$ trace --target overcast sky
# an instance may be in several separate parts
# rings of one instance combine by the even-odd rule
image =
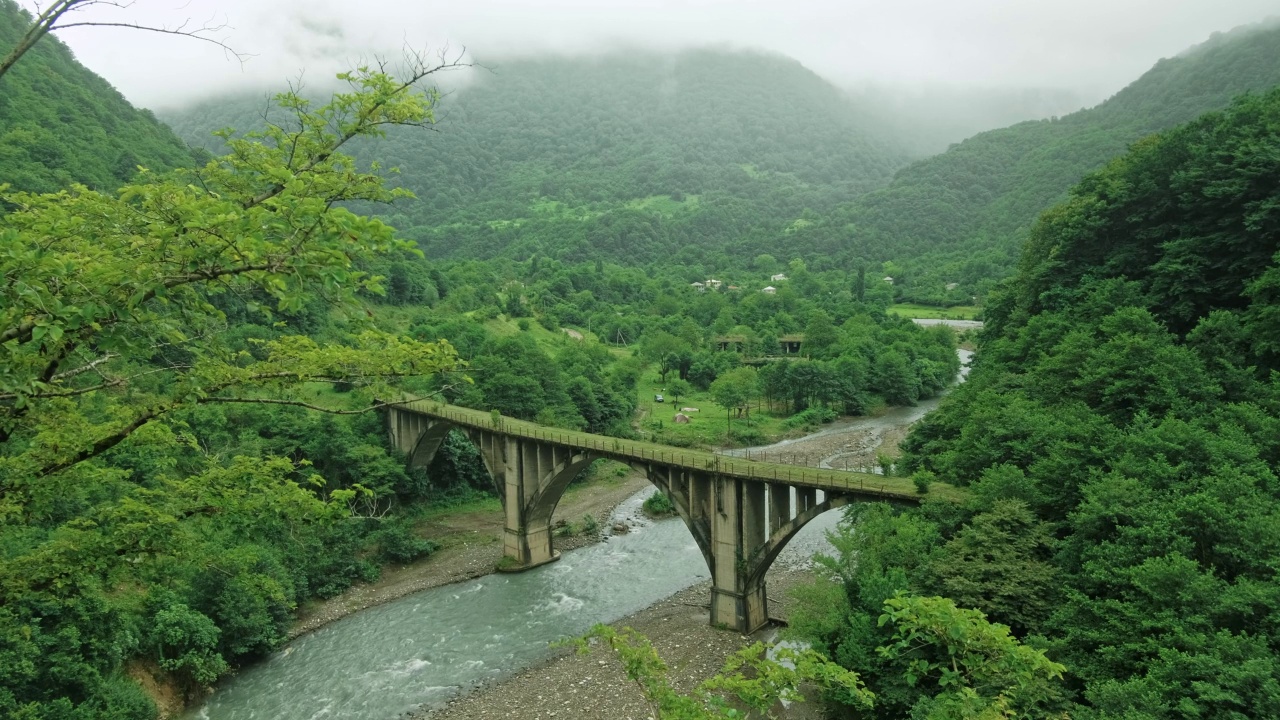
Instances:
[[[1156,62],[1206,39],[1212,33],[1280,14],[1276,0],[457,0],[138,0],[127,9],[100,7],[82,11],[82,19],[176,25],[186,19],[230,26],[216,36],[251,57],[243,66],[214,46],[179,38],[108,28],[73,28],[59,34],[85,64],[109,80],[135,103],[160,109],[238,87],[275,87],[305,68],[308,78],[326,77],[364,55],[412,46],[464,45],[484,59],[543,51],[581,53],[638,44],[667,48],[712,44],[771,49],[789,55],[834,81],[1066,88],[1093,102],[1115,92]]]

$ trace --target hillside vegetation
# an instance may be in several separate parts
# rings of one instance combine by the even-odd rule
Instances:
[[[1203,113],[1222,108],[1242,92],[1264,91],[1280,84],[1280,24],[1271,23],[1222,34],[1174,58],[1162,60],[1140,78],[1101,105],[1060,118],[1024,123],[974,136],[942,154],[902,169],[889,186],[845,205],[822,222],[797,231],[792,244],[797,253],[836,257],[844,264],[857,264],[859,260],[896,261],[900,268],[893,273],[901,296],[908,300],[962,304],[994,280],[1013,271],[1019,249],[1038,214],[1060,200],[1086,174],[1098,169],[1141,137],[1188,121]],[[952,281],[961,285],[948,295],[944,286]]]
[[[867,678],[893,718],[932,702],[898,680],[874,650],[889,634],[874,624],[882,602],[899,588],[946,595],[1029,637],[1067,668],[1065,693],[1016,706],[1029,717],[1157,719],[1275,717],[1280,713],[1280,576],[1280,421],[1280,321],[1280,90],[1237,100],[1229,109],[1145,140],[1073,189],[1070,199],[1044,214],[1033,230],[1017,276],[987,311],[989,323],[971,376],[908,439],[908,461],[924,484],[936,478],[969,486],[975,500],[964,509],[937,507],[897,514],[885,507],[858,511],[857,538],[879,537],[874,549],[847,533],[835,568],[843,583],[812,587],[809,605],[792,625]]]
[[[195,163],[191,151],[148,111],[135,109],[110,84],[78,63],[66,45],[51,37],[43,39],[0,82],[0,184],[6,183],[18,190],[45,192],[61,189],[72,183],[82,183],[97,189],[112,190],[136,174],[139,165],[154,170],[166,170]],[[0,49],[13,47],[30,19],[12,0],[0,0]]]
[[[638,263],[706,260],[716,266],[740,266],[766,248],[784,248],[795,230],[820,220],[822,213],[884,183],[909,160],[905,152],[868,128],[873,123],[838,90],[791,59],[749,52],[692,51],[677,54],[635,53],[591,59],[558,58],[499,61],[444,100],[438,133],[394,132],[387,142],[359,154],[400,169],[398,181],[418,197],[378,211],[434,258],[526,257],[538,253],[566,260],[607,259]],[[209,132],[225,125],[247,130],[261,123],[261,97],[216,101],[165,117],[188,142],[210,142]]]

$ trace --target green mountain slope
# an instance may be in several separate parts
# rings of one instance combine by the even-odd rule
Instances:
[[[1240,93],[1265,90],[1280,83],[1280,25],[1273,23],[1219,35],[1177,57],[1161,61],[1139,79],[1099,106],[1057,119],[1023,123],[976,136],[935,157],[914,164],[900,172],[890,185],[842,208],[826,222],[806,229],[795,243],[801,253],[841,257],[845,262],[894,260],[905,266],[898,274],[899,287],[914,300],[939,300],[946,282],[960,282],[953,300],[965,300],[981,287],[981,281],[1006,274],[1013,266],[1017,251],[1038,214],[1066,196],[1069,187],[1141,138],[1225,106]]]
[[[191,151],[148,111],[136,109],[107,82],[78,63],[68,48],[53,37],[45,37],[0,81],[0,184],[7,183],[19,190],[52,192],[76,181],[98,189],[112,189],[134,175],[139,165],[160,171],[193,162]],[[5,52],[15,44],[30,19],[12,0],[0,0],[0,46]]]
[[[1021,625],[1068,668],[1071,699],[1090,707],[1071,711],[1071,717],[1108,718],[1276,717],[1280,710],[1280,643],[1274,627],[1280,612],[1280,381],[1280,88],[1148,139],[1077,186],[1067,201],[1041,215],[1007,291],[988,308],[988,324],[971,378],[917,426],[907,443],[910,464],[951,482],[969,485],[982,513],[965,527],[988,527],[1001,511],[1033,512],[1055,538],[1053,551],[947,568],[946,590],[965,593],[1002,623],[1011,618],[995,606],[1044,609]],[[1047,572],[1043,585],[1019,583],[1027,567],[1008,560],[1029,561]],[[1018,547],[1027,530],[1016,530],[975,547]],[[952,540],[941,556],[960,557],[961,542]],[[854,648],[842,648],[842,656],[860,657]]]
[[[399,204],[387,213],[401,231],[417,239],[432,256],[478,257],[540,253],[571,259],[607,258],[644,262],[674,257],[713,256],[728,262],[784,246],[790,228],[805,226],[844,201],[884,184],[907,160],[906,152],[865,129],[864,115],[841,92],[794,61],[774,55],[740,52],[700,51],[669,55],[636,53],[591,59],[544,58],[499,62],[444,100],[438,132],[400,132],[377,148],[376,157],[401,169],[400,181],[418,195],[418,201]],[[195,143],[219,126],[252,127],[261,111],[262,99],[220,100],[165,117],[180,134]]]

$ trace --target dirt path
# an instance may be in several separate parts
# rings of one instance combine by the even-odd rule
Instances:
[[[430,588],[463,581],[491,573],[502,554],[503,514],[495,501],[494,507],[439,515],[429,523],[424,536],[441,543],[442,549],[422,560],[408,565],[385,567],[379,579],[373,583],[355,586],[337,597],[303,606],[289,635],[293,639],[355,612]],[[570,488],[558,505],[553,519],[579,523],[586,514],[594,517],[602,531],[594,534],[555,538],[555,548],[563,552],[600,541],[610,513],[619,503],[648,486],[648,480],[638,473],[628,472],[625,476],[601,478],[582,486]]]
[[[627,679],[616,657],[599,647],[583,656],[566,649],[556,651],[542,664],[520,671],[507,679],[455,699],[442,709],[421,711],[412,716],[418,720],[494,720],[498,718],[598,720],[647,720],[653,714],[634,683]],[[613,624],[617,627],[632,627],[649,638],[662,659],[671,669],[671,677],[678,690],[687,691],[720,670],[731,653],[774,632],[769,628],[750,638],[710,627],[707,606],[710,582],[703,582]],[[768,575],[771,617],[787,618],[790,587],[811,577],[809,571],[781,569]],[[823,717],[821,702],[812,696],[808,702],[777,709],[776,717],[786,720],[812,720]]]

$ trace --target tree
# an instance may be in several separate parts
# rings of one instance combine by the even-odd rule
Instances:
[[[664,331],[658,331],[646,335],[642,343],[640,351],[641,356],[647,360],[657,364],[661,382],[665,383],[667,374],[679,367],[681,358],[690,352],[688,345],[678,337]]]
[[[885,612],[878,620],[878,625],[892,624],[895,631],[891,642],[877,650],[882,656],[896,662],[905,662],[907,682],[914,686],[930,680],[936,683],[937,689],[928,691],[912,708],[912,717],[957,718],[980,720],[1010,717],[1047,716],[1038,706],[1054,698],[1065,667],[1048,659],[1043,651],[1021,645],[1006,626],[988,622],[982,612],[958,608],[952,600],[939,597],[916,597],[900,593],[884,602]]]
[[[188,21],[176,26],[155,26],[126,21],[118,22],[107,22],[86,20],[76,21],[72,14],[94,6],[104,5],[122,8],[132,4],[105,0],[55,0],[42,10],[37,4],[39,14],[33,18],[15,46],[0,61],[0,79],[42,38],[52,32],[77,27],[118,27],[187,37],[214,44],[239,60],[244,60],[245,56],[213,35],[229,28],[225,23],[215,25],[207,23],[198,27],[192,26]]]
[[[727,429],[731,429],[731,414],[734,409],[742,410],[745,405],[747,409],[746,415],[748,426],[750,426],[748,402],[757,395],[757,372],[753,367],[743,366],[724,373],[711,384],[710,391],[716,402],[726,408],[727,416]]]
[[[691,392],[692,388],[688,382],[677,378],[673,380],[666,385],[666,391],[671,397],[674,404],[678,405],[681,397],[685,397]]]
[[[825,358],[840,339],[839,331],[832,322],[830,316],[822,310],[817,310],[812,315],[806,327],[803,348],[806,354],[815,358]]]
[[[406,193],[384,188],[380,176],[360,171],[340,149],[355,138],[380,137],[388,125],[429,126],[438,91],[415,89],[428,75],[459,64],[442,58],[437,64],[418,61],[400,81],[378,66],[340,75],[351,87],[318,109],[292,92],[275,98],[292,120],[240,138],[222,132],[231,152],[200,167],[163,176],[147,175],[111,196],[79,186],[53,194],[8,193],[2,197],[14,210],[0,221],[0,275],[16,280],[0,287],[0,471],[6,502],[18,502],[27,486],[109,451],[149,422],[181,408],[210,403],[260,403],[294,405],[338,412],[362,412],[380,404],[351,409],[313,405],[290,396],[287,389],[308,381],[347,382],[364,386],[365,396],[398,397],[390,381],[450,371],[458,362],[448,343],[423,343],[369,328],[347,346],[323,346],[304,336],[284,336],[261,344],[261,353],[233,352],[222,339],[227,317],[215,304],[232,297],[263,317],[300,310],[317,296],[354,311],[357,290],[382,292],[380,279],[356,269],[365,260],[395,251],[417,251],[383,222],[353,213],[344,204],[353,201],[387,202]],[[79,410],[92,401],[93,413]]]
[[[961,605],[979,609],[995,619],[1011,626],[1021,634],[1040,631],[1039,623],[1049,614],[1051,592],[1057,578],[1053,567],[1048,561],[1054,547],[1054,539],[1049,524],[1038,521],[1023,501],[1002,499],[996,502],[990,511],[977,515],[949,541],[931,563],[932,586]]]

